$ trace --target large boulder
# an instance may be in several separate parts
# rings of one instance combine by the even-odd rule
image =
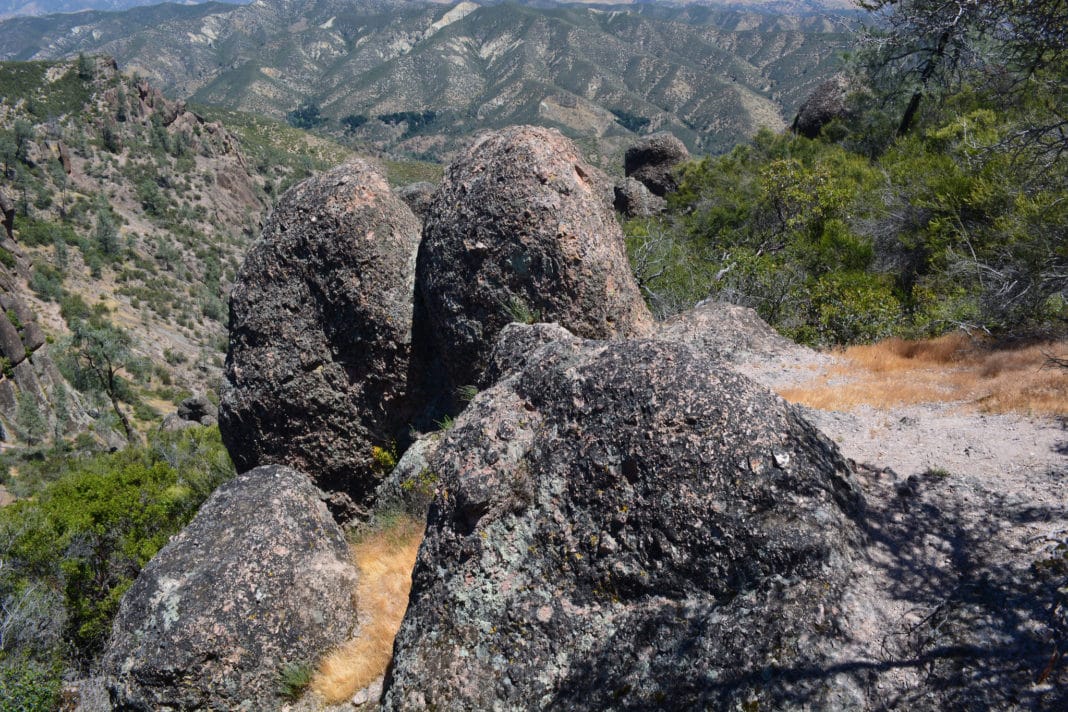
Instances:
[[[643,138],[625,152],[624,159],[625,176],[633,178],[645,185],[653,194],[661,197],[677,189],[678,181],[675,168],[690,158],[689,153],[682,141],[670,133],[660,132]]]
[[[838,74],[820,84],[816,88],[800,107],[791,128],[793,132],[811,139],[818,138],[824,126],[834,120],[849,118],[850,112],[848,101],[853,85],[845,74]]]
[[[591,338],[631,337],[645,332],[653,323],[629,268],[621,231],[607,199],[607,179],[583,160],[574,144],[555,130],[533,127],[513,127],[481,136],[451,164],[427,214],[417,270],[418,296],[416,338],[426,337],[430,344],[421,350],[440,362],[443,373],[433,374],[450,394],[456,388],[477,384],[498,332],[512,321],[555,321],[580,335]]]
[[[219,488],[205,503],[192,522],[149,562],[122,600],[101,665],[115,709],[146,710],[260,710],[280,708],[278,680],[285,666],[312,663],[330,648],[347,640],[358,625],[353,600],[358,576],[342,534],[306,476],[283,466],[266,466],[244,474]]]
[[[9,240],[14,240],[14,228],[15,206],[3,191],[0,191],[0,217],[2,217],[2,223],[4,230],[4,237]]]
[[[582,341],[512,324],[502,334],[494,360],[507,376],[472,401],[429,459],[440,482],[414,572],[409,607],[399,632],[383,699],[385,710],[450,709],[841,709],[853,705],[859,692],[852,676],[824,671],[845,639],[834,620],[863,538],[858,523],[863,504],[850,467],[833,445],[779,397],[683,344],[643,340],[620,342]]]
[[[275,462],[313,473],[319,487],[335,493],[340,515],[350,516],[371,497],[378,480],[371,449],[404,437],[409,419],[408,381],[415,257],[421,225],[405,204],[392,194],[383,176],[366,162],[356,160],[301,183],[283,195],[241,270],[230,298],[230,343],[218,420],[223,439],[239,471]]]

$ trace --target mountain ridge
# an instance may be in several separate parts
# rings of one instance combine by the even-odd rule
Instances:
[[[171,95],[283,119],[305,104],[321,112],[321,129],[362,147],[441,158],[456,151],[462,136],[480,129],[527,122],[557,127],[601,155],[612,156],[637,133],[670,130],[699,152],[724,150],[762,126],[781,129],[810,90],[834,71],[848,35],[848,15],[837,13],[777,14],[702,5],[593,5],[524,3],[457,3],[314,0],[258,0],[248,5],[159,6],[114,14],[88,14],[80,24],[68,17],[48,21],[21,19],[1,23],[0,57],[25,59],[93,53],[114,55],[124,69],[147,77]],[[426,114],[415,123],[401,114]]]

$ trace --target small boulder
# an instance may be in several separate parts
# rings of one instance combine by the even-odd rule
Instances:
[[[665,199],[654,194],[642,183],[632,177],[628,177],[614,187],[614,208],[625,217],[647,217],[661,213],[666,207]]]
[[[643,184],[654,194],[661,197],[677,189],[678,185],[675,168],[690,158],[689,153],[682,141],[670,133],[660,132],[643,138],[637,143],[626,151],[624,158],[625,176],[634,178]]]
[[[744,362],[752,357],[791,353],[804,349],[778,333],[760,317],[754,309],[723,302],[704,301],[687,311],[672,317],[658,324],[655,338],[689,345],[712,359],[736,363]]]
[[[6,358],[11,365],[15,365],[26,359],[26,348],[16,327],[10,320],[6,314],[0,314],[0,355]]]
[[[341,532],[320,500],[320,494],[305,475],[285,467],[268,466],[243,474],[221,487],[207,500],[191,523],[147,564],[122,600],[100,665],[115,709],[157,710],[172,709],[251,710],[280,709],[278,680],[285,665],[314,663],[324,652],[348,639],[358,625],[353,600],[358,575]]]
[[[414,214],[422,220],[426,218],[433,196],[438,187],[434,183],[422,181],[403,186],[396,190],[397,196],[407,204]]]
[[[268,462],[284,464],[313,473],[318,486],[338,495],[330,501],[344,502],[345,515],[368,503],[381,475],[375,468],[371,449],[405,437],[409,420],[408,380],[415,260],[421,225],[405,204],[392,194],[384,177],[366,161],[353,161],[299,184],[283,195],[239,273],[230,301],[230,343],[218,417],[223,440],[240,472]]]
[[[177,411],[177,415],[184,420],[191,421],[203,425],[212,425],[216,423],[217,417],[217,408],[205,395],[193,395],[183,400],[178,406]]]
[[[440,364],[444,372],[433,376],[443,382],[446,393],[478,382],[498,333],[509,322],[555,321],[582,336],[593,338],[631,337],[643,333],[653,324],[628,264],[622,233],[607,201],[606,178],[583,160],[574,144],[555,130],[524,126],[483,134],[449,166],[427,216],[417,269],[416,338],[430,339],[419,351]]]
[[[819,85],[800,107],[791,128],[793,132],[811,139],[818,138],[824,126],[836,119],[844,119],[849,117],[850,113],[848,98],[852,90],[852,84],[845,74],[837,74]]]
[[[414,572],[409,607],[397,636],[382,709],[829,709],[856,697],[863,685],[848,675],[806,675],[803,671],[826,669],[845,640],[833,619],[864,539],[858,523],[863,504],[850,467],[833,444],[775,394],[682,344],[643,340],[604,343],[563,336],[530,350],[546,333],[530,338],[527,327],[512,324],[503,331],[495,353],[515,370],[470,403],[429,459],[441,481]]]

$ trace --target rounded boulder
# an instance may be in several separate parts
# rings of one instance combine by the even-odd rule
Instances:
[[[478,383],[498,332],[510,322],[556,322],[584,337],[609,339],[643,334],[653,323],[629,267],[622,234],[607,198],[610,194],[606,178],[583,160],[574,144],[555,130],[533,127],[514,127],[482,135],[450,165],[427,214],[417,269],[418,299],[415,330],[430,342],[425,351],[441,362],[439,385],[449,391]]]
[[[371,451],[376,446],[385,448],[405,435],[411,408],[408,387],[415,258],[421,225],[407,206],[392,193],[384,177],[367,162],[354,161],[302,182],[283,195],[241,269],[230,298],[230,342],[219,414],[220,432],[239,472],[265,464],[283,464],[314,474],[316,485],[333,493],[343,516],[366,507],[380,478]]]

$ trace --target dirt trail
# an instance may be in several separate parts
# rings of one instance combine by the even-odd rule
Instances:
[[[869,535],[868,557],[858,563],[855,582],[838,617],[841,625],[852,634],[855,643],[842,651],[836,665],[822,674],[849,673],[865,681],[862,708],[906,710],[979,709],[1068,709],[1068,554],[1068,423],[1066,419],[983,414],[960,403],[925,403],[884,410],[865,406],[846,412],[802,409],[858,466],[858,477],[868,504],[864,523]],[[776,390],[801,385],[841,364],[835,357],[799,349],[749,360],[738,369]]]

